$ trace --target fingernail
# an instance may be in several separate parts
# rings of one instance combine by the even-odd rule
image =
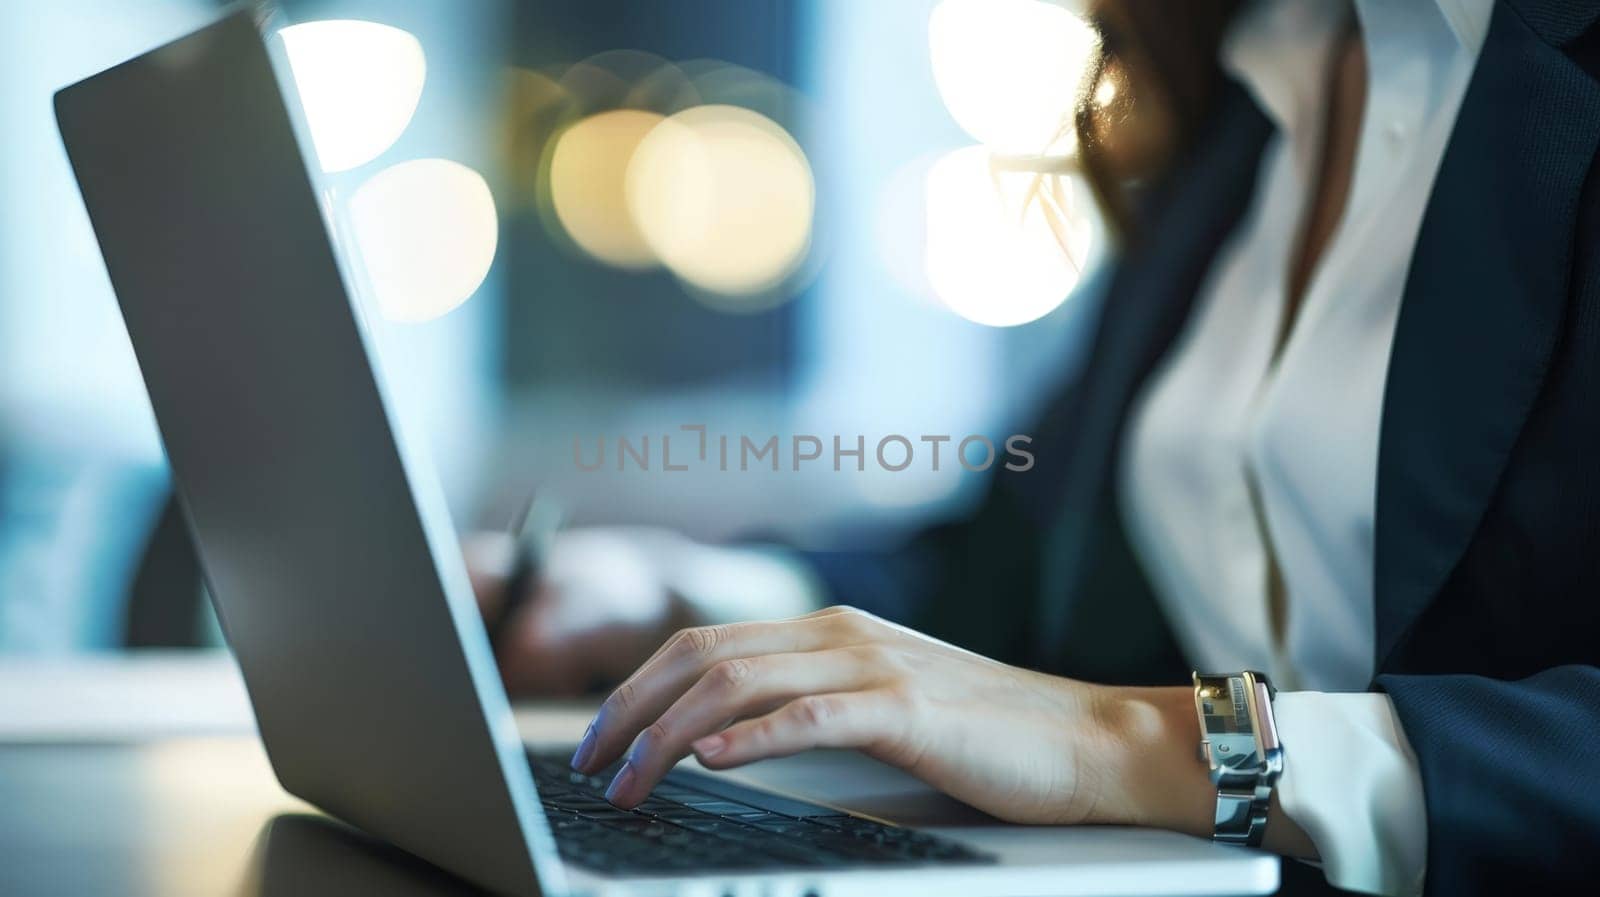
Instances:
[[[692,747],[698,756],[704,759],[710,759],[722,753],[727,746],[727,741],[722,735],[718,734],[702,738],[692,743]]]
[[[619,796],[628,791],[633,783],[635,777],[632,764],[629,762],[624,764],[608,787],[605,795],[607,800],[613,804],[618,804]]]
[[[582,772],[587,772],[588,765],[592,759],[595,751],[595,743],[596,739],[594,726],[592,722],[587,729],[583,738],[573,756],[571,762],[572,769]]]

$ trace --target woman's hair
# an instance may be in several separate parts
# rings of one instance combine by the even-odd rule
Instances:
[[[1240,5],[1240,0],[1089,0],[1087,13],[1100,36],[1100,50],[1088,69],[1073,123],[1077,139],[1080,166],[1111,230],[1125,240],[1135,236],[1130,186],[1159,177],[1195,138],[1210,113],[1223,78],[1217,56],[1226,29]]]

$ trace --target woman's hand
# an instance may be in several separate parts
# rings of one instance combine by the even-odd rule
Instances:
[[[1126,822],[1208,833],[1215,794],[1196,755],[1199,736],[1190,689],[1111,689],[1009,667],[848,608],[832,608],[792,620],[687,629],[673,637],[608,698],[572,760],[575,768],[591,774],[628,755],[607,793],[611,802],[628,808],[639,803],[675,763],[692,752],[707,768],[720,769],[820,747],[853,748],[911,773],[958,799],[1008,821],[1033,823]]]

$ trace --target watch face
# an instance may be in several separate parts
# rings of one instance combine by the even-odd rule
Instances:
[[[1202,686],[1199,697],[1206,736],[1210,743],[1212,760],[1220,766],[1234,769],[1259,765],[1256,747],[1256,740],[1248,709],[1245,681],[1240,677],[1207,680]]]

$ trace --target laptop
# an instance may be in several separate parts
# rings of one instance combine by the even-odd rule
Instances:
[[[275,36],[242,8],[201,30],[64,89],[55,96],[58,123],[126,322],[227,642],[239,661],[271,766],[287,792],[492,892],[522,897],[544,894],[866,895],[1223,894],[1264,893],[1277,887],[1276,859],[1167,833],[990,826],[942,831],[912,829],[840,810],[836,803],[764,791],[730,777],[679,768],[635,811],[613,809],[601,796],[606,778],[578,775],[560,758],[530,752],[520,738],[469,585],[457,537],[432,470],[401,428],[322,202],[302,117]]]

